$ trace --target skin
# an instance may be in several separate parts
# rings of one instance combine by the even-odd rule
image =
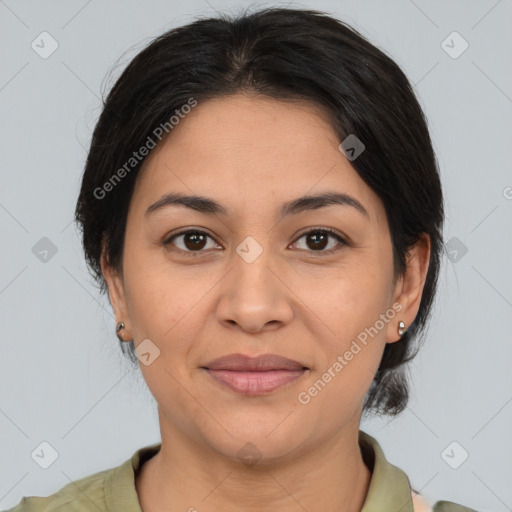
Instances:
[[[128,214],[122,272],[116,272],[103,256],[102,267],[116,319],[125,323],[124,340],[134,339],[135,346],[148,337],[161,351],[150,365],[138,364],[158,407],[162,444],[160,452],[144,464],[135,481],[143,512],[162,511],[271,511],[361,511],[372,475],[363,461],[357,440],[364,398],[374,376],[386,344],[401,340],[397,332],[399,319],[410,325],[417,314],[428,267],[430,243],[427,235],[410,251],[406,275],[394,281],[391,240],[385,210],[379,197],[367,186],[338,147],[339,141],[323,112],[309,103],[288,102],[242,94],[199,103],[173,130],[170,137],[148,155],[137,181]],[[262,396],[246,396],[221,387],[199,367],[218,357],[233,353],[256,355],[272,352],[301,362],[310,369],[297,380]],[[396,303],[403,307],[306,406],[298,402],[297,394],[310,388],[360,334]],[[346,193],[360,201],[368,212],[369,219],[348,205],[333,205],[275,220],[281,203],[309,194],[328,191]],[[229,210],[229,216],[209,215],[181,206],[169,206],[145,216],[145,210],[167,192],[202,195],[214,199]],[[332,236],[320,250],[305,233],[312,228],[332,228],[351,242],[345,246]],[[196,228],[210,235],[195,253],[189,237],[177,237],[165,247],[162,242],[178,231]],[[264,251],[250,264],[235,251],[247,236],[253,237]],[[236,455],[248,441],[257,447],[262,459],[248,467]]]

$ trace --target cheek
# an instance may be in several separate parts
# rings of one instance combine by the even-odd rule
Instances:
[[[127,254],[125,260],[125,276],[127,304],[134,334],[137,339],[150,338],[159,344],[172,334],[190,309],[199,301],[200,297],[198,287],[184,279],[181,273],[173,272],[169,264],[162,264],[162,258],[155,258],[150,251],[145,255],[142,250],[137,253]]]
[[[321,362],[317,370],[322,383],[327,381],[332,394],[326,394],[325,399],[331,400],[346,400],[359,399],[363,397],[375,374],[384,351],[387,325],[393,316],[385,314],[390,308],[389,301],[389,280],[378,262],[368,260],[368,264],[363,264],[362,259],[360,264],[348,268],[334,276],[323,289],[324,294],[310,289],[309,298],[316,304],[311,308],[317,311],[326,329],[322,329],[324,335],[316,336],[322,353]]]
[[[386,271],[378,262],[368,259],[367,263],[361,262],[341,270],[324,282],[321,294],[318,288],[308,290],[310,300],[314,303],[333,331],[344,339],[355,337],[359,332],[372,325],[379,319],[379,315],[385,312],[389,305],[390,286]]]

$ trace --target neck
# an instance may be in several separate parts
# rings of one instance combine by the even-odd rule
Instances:
[[[174,432],[170,435],[162,435],[162,445],[160,451],[143,465],[136,478],[136,486],[142,510],[146,512],[173,510],[212,512],[220,510],[231,512],[242,510],[249,512],[272,511],[279,507],[280,512],[303,510],[322,510],[328,512],[360,512],[366,498],[371,478],[371,471],[364,463],[358,443],[359,423],[354,427],[345,429],[312,450],[302,452],[284,462],[274,463],[263,459],[255,465],[250,466],[219,456],[218,452],[202,448],[196,441]]]

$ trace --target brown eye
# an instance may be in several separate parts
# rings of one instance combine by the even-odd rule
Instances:
[[[165,241],[163,245],[173,244],[181,250],[185,252],[205,252],[203,251],[207,245],[207,239],[213,240],[207,233],[197,230],[189,230],[174,235]],[[175,240],[180,242],[175,244]],[[213,247],[215,247],[216,243],[213,243]]]
[[[305,239],[306,243],[306,248],[313,252],[331,253],[337,251],[337,245],[348,245],[343,238],[331,230],[325,229],[314,229],[303,234],[298,240]],[[339,243],[335,243],[327,250],[324,249],[329,246],[329,239],[334,239]]]

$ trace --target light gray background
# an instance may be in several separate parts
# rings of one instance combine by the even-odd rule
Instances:
[[[1,65],[0,70],[1,145],[0,158],[0,231],[2,235],[0,277],[1,350],[0,365],[0,508],[10,508],[26,495],[48,495],[75,479],[121,464],[138,448],[160,440],[155,404],[141,377],[132,373],[119,350],[114,331],[114,319],[106,298],[101,298],[87,273],[72,217],[91,132],[99,114],[102,83],[119,57],[126,53],[114,78],[142,46],[165,30],[219,10],[232,12],[250,2],[217,0],[161,1],[110,0],[26,1],[0,0]],[[426,113],[439,160],[446,199],[446,241],[453,252],[455,236],[468,252],[446,253],[436,311],[424,349],[411,367],[414,383],[409,407],[399,418],[365,421],[361,428],[378,438],[389,460],[407,472],[413,486],[433,502],[445,498],[482,511],[512,510],[512,372],[512,278],[512,175],[510,162],[512,97],[512,0],[452,1],[361,1],[260,2],[254,6],[288,5],[326,10],[350,23],[396,60],[414,84]],[[60,453],[56,462],[44,471],[29,455],[44,440]],[[43,30],[49,32],[60,46],[51,56],[43,60],[30,46]],[[470,456],[458,469],[452,469],[440,455],[455,440]],[[458,58],[451,58],[441,43],[455,30],[470,44]],[[44,264],[32,253],[32,246],[46,236],[57,246],[57,253]],[[461,48],[459,40],[448,45]]]

